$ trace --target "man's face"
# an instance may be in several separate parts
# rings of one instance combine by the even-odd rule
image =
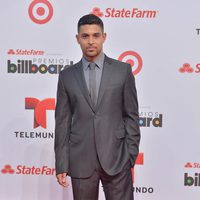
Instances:
[[[102,32],[101,26],[94,24],[91,25],[81,25],[80,28],[78,35],[76,35],[77,41],[79,43],[83,53],[83,56],[90,61],[91,61],[95,60],[102,51],[103,47],[103,44],[106,38],[106,34]]]

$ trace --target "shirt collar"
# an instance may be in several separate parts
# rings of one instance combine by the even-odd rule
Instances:
[[[104,68],[103,67],[104,62],[105,54],[102,52],[96,59],[94,62],[98,67],[100,69]],[[82,61],[83,69],[86,70],[88,69],[88,65],[91,63],[84,57],[82,57]]]

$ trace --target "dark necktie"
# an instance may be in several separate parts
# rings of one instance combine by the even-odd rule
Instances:
[[[96,85],[96,75],[95,70],[96,64],[94,63],[90,63],[89,66],[90,71],[89,72],[89,88],[90,96],[94,106],[96,106],[96,101],[97,97],[95,96],[97,96]]]

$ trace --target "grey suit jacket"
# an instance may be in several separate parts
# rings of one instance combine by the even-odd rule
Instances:
[[[62,71],[59,76],[57,92],[57,101],[55,115],[56,124],[55,131],[55,147],[56,169],[56,174],[67,172],[71,177],[84,178],[89,177],[93,172],[95,167],[96,152],[102,167],[109,175],[114,175],[120,172],[128,161],[128,159],[133,167],[138,153],[140,137],[137,96],[136,92],[134,76],[132,74],[131,67],[129,64],[117,61],[106,56],[105,59],[99,94],[96,107],[92,104],[88,91],[84,77],[81,61],[74,65]]]

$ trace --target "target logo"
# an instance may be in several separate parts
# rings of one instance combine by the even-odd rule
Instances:
[[[30,17],[32,21],[38,24],[44,24],[50,21],[53,15],[53,8],[52,6],[48,0],[33,0],[29,7],[28,14],[29,12],[29,17]]]
[[[124,62],[125,62],[131,65],[132,69],[132,71],[133,75],[137,75],[141,70],[143,65],[143,62],[141,57],[137,52],[133,51],[127,51],[123,53],[119,56],[118,60]]]

